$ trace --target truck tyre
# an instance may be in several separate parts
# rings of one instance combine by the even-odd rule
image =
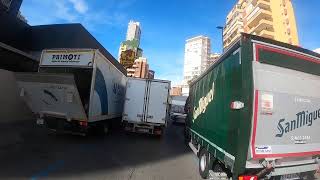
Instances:
[[[207,179],[209,175],[209,171],[212,167],[213,160],[212,162],[210,155],[210,154],[206,149],[202,149],[199,154],[199,171],[200,175],[203,179]]]

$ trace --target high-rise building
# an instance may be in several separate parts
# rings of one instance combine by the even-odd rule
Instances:
[[[141,33],[140,24],[139,22],[131,21],[130,21],[128,25],[128,27],[126,37],[126,41],[123,41],[120,46],[118,56],[120,62],[121,64],[121,56],[122,52],[124,52],[128,50],[130,50],[134,51],[135,55],[135,59],[142,57],[142,52],[143,52],[141,48],[139,48],[140,42]],[[123,62],[127,62],[128,61],[126,59],[122,59]],[[134,63],[134,60],[133,59],[132,64]],[[128,60],[131,61],[131,59]],[[129,63],[125,63],[127,64]]]
[[[120,65],[121,63],[124,67],[125,68],[129,68],[133,66],[131,65],[133,65],[136,58],[136,52],[134,50],[130,49],[126,50],[125,50],[121,52],[120,57]]]
[[[137,40],[138,45],[139,47],[140,41],[141,31],[140,26],[140,22],[136,22],[131,20],[128,25],[127,33],[126,36],[126,40],[132,41],[133,40]]]
[[[224,38],[223,37],[224,48],[228,47],[240,37],[240,33],[243,32],[260,36],[291,44],[295,45],[299,45],[298,33],[297,30],[295,16],[293,6],[291,0],[238,0],[237,4],[233,8],[228,15],[226,19],[226,23],[223,34]]]
[[[207,67],[208,63],[208,59],[211,52],[211,47],[210,40],[208,37],[204,36],[199,36],[186,40],[185,48],[184,65],[184,78],[183,80],[185,85],[192,79],[200,75],[203,70]]]

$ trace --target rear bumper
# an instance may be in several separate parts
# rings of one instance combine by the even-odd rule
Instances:
[[[123,123],[125,131],[140,133],[150,134],[154,134],[161,135],[163,132],[165,125],[166,124],[162,124],[146,123],[139,123],[135,122],[123,121]]]
[[[272,167],[272,171],[271,171],[266,175],[270,177],[277,176],[291,174],[296,174],[308,172],[315,171],[319,170],[320,165],[319,163],[319,159],[316,157],[300,157],[298,158],[286,158],[271,160],[271,159],[267,161],[266,160],[262,161],[255,160],[251,161],[247,161],[246,168],[251,170],[258,169],[263,169],[267,167]]]
[[[306,164],[302,165],[296,166],[280,167],[277,167],[268,175],[272,176],[276,176],[288,174],[292,174],[306,172],[314,171],[318,170],[319,165],[317,164]]]
[[[81,121],[74,120],[68,121],[66,119],[54,117],[50,117],[46,116],[47,117],[43,117],[43,124],[39,126],[41,126],[54,131],[61,133],[65,133],[79,135],[84,135],[87,133],[88,129],[88,124],[87,122],[83,123],[80,123]]]

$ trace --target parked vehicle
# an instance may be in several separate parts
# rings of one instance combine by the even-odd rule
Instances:
[[[124,110],[122,120],[126,131],[145,133],[158,135],[162,135],[168,119],[169,115],[169,99],[170,81],[150,79],[128,78],[127,82],[126,95],[124,106]]]
[[[185,109],[185,105],[187,97],[188,96],[171,96],[171,101],[170,116],[173,121],[173,122],[178,123],[185,123],[186,114]]]
[[[58,131],[84,135],[90,130],[98,130],[102,132],[107,132],[113,120],[121,121],[125,91],[126,77],[125,70],[120,66],[116,67],[113,63],[119,63],[114,59],[108,59],[95,49],[62,49],[58,50],[44,50],[42,54],[38,73],[17,73],[17,79],[20,90],[20,96],[22,97],[33,112],[38,117],[37,124],[44,125],[50,129]]]
[[[190,84],[190,103],[191,111],[189,115],[186,139],[193,150],[199,157],[199,173],[205,179],[210,175],[214,177],[223,177],[235,179],[287,179],[301,177],[311,179],[315,171],[319,169],[320,141],[320,55],[308,50],[295,46],[251,35],[242,34],[241,38],[221,56],[222,57]]]

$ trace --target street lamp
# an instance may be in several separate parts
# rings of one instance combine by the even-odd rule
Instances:
[[[217,26],[216,28],[220,30],[221,30],[222,46],[222,54],[223,52],[223,48],[224,50],[223,45],[224,47],[223,42],[223,31],[224,27],[222,26]]]

